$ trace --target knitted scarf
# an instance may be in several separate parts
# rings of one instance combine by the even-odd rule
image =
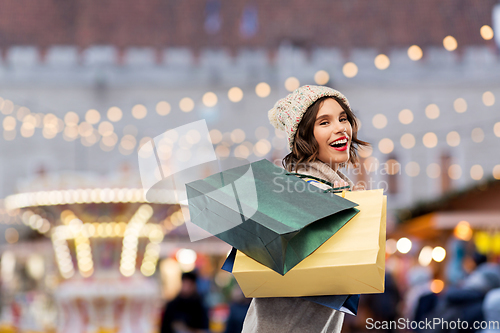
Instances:
[[[298,168],[297,173],[311,176],[325,180],[333,184],[336,181],[340,182],[342,180],[346,181],[350,186],[350,190],[353,190],[354,183],[345,175],[339,170],[335,171],[328,165],[321,161],[317,160],[304,165],[302,165]],[[316,186],[325,190],[332,188],[326,184],[318,183],[314,183]]]

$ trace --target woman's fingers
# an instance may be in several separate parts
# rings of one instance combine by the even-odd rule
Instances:
[[[358,184],[353,187],[353,191],[358,191],[365,190],[365,188],[363,184]]]
[[[340,187],[344,187],[349,186],[349,183],[343,180],[339,180],[341,181],[334,181],[333,186],[334,184],[334,188]]]

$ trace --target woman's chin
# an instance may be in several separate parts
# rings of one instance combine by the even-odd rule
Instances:
[[[323,162],[332,166],[335,165],[337,166],[348,162],[349,160],[349,156],[348,154],[344,157],[338,157],[327,159],[319,159]]]

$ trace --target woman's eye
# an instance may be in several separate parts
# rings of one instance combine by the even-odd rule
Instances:
[[[324,125],[329,123],[326,121],[324,121],[320,123],[320,125]]]
[[[342,122],[343,121],[347,121],[347,118],[342,118],[340,121]]]

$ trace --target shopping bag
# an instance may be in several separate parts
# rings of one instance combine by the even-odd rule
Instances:
[[[282,275],[304,259],[345,225],[357,212],[355,203],[332,193],[325,193],[320,189],[294,176],[286,176],[285,170],[266,160],[262,160],[244,166],[233,168],[187,184],[186,188],[191,222],[226,242],[270,269]]]
[[[309,296],[300,297],[306,300],[349,314],[353,315],[357,315],[357,311],[359,302],[360,295],[330,295],[326,296]],[[234,246],[221,268],[226,271],[232,273],[234,265],[234,261],[236,257],[237,250]]]
[[[232,272],[246,297],[288,297],[377,293],[384,293],[385,253],[386,219],[386,198],[383,194],[383,190],[370,190],[367,191],[343,192],[346,198],[358,204],[359,213],[341,229],[310,255],[283,276],[247,256],[243,252],[237,251]]]

